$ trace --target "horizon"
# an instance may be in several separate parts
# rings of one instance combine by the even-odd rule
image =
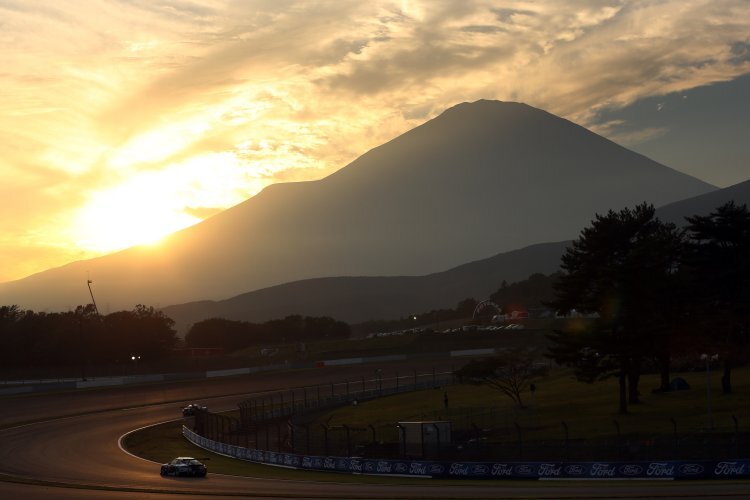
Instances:
[[[747,179],[747,123],[750,88],[750,6],[743,2],[666,2],[662,3],[582,2],[571,6],[548,2],[497,7],[491,2],[437,5],[417,2],[339,3],[332,5],[307,2],[271,7],[261,2],[230,6],[174,4],[170,9],[110,1],[63,6],[18,7],[0,2],[4,23],[0,30],[10,47],[1,57],[7,72],[0,76],[8,95],[0,121],[6,215],[0,224],[2,267],[0,282],[16,280],[41,271],[143,244],[157,245],[161,238],[247,200],[269,185],[280,182],[320,179],[338,170],[366,152],[423,123],[456,104],[482,99],[523,102],[570,120],[669,167],[723,188]]]

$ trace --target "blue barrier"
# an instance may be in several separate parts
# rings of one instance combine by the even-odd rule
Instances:
[[[542,462],[467,462],[404,460],[310,456],[251,449],[214,441],[198,435],[187,427],[183,427],[183,435],[190,441],[200,447],[226,456],[259,463],[305,470],[326,471],[355,474],[393,475],[440,478],[536,480],[571,479],[649,479],[676,480],[699,479],[750,479],[750,460],[676,461],[648,461]]]

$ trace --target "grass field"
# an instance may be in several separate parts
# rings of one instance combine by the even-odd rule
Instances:
[[[658,387],[658,375],[644,375],[640,383],[642,403],[630,406],[628,415],[617,414],[617,382],[613,379],[592,384],[577,382],[569,370],[557,370],[547,377],[536,381],[537,389],[533,397],[530,392],[524,394],[526,408],[518,410],[507,397],[486,387],[464,384],[451,386],[448,390],[449,398],[449,410],[444,410],[442,390],[430,390],[394,396],[386,399],[367,402],[355,407],[345,407],[320,416],[317,423],[326,422],[330,425],[380,425],[401,421],[450,418],[458,415],[477,414],[489,407],[496,409],[495,417],[511,428],[517,422],[540,439],[563,437],[562,421],[567,424],[570,438],[598,438],[616,435],[615,419],[619,423],[621,434],[672,434],[674,430],[672,419],[677,424],[678,432],[703,432],[708,430],[706,380],[705,372],[679,373],[691,386],[690,390],[665,393],[650,393],[652,388]],[[734,432],[734,414],[742,429],[750,429],[750,368],[736,369],[733,378],[734,394],[721,395],[717,373],[713,372],[711,406],[715,432]]]

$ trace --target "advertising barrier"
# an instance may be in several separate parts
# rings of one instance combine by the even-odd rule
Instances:
[[[327,471],[354,474],[395,475],[418,477],[445,478],[532,480],[615,479],[670,480],[705,479],[750,479],[750,459],[701,461],[633,461],[559,462],[555,461],[541,462],[465,462],[377,459],[311,456],[256,450],[213,441],[199,435],[183,426],[183,435],[190,441],[200,447],[226,456],[259,463],[305,470]]]

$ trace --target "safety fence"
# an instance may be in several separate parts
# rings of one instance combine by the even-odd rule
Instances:
[[[322,453],[345,453],[350,455],[366,446],[373,448],[371,442],[364,438],[363,431],[367,430],[375,442],[389,441],[394,426],[384,426],[382,439],[377,437],[377,432],[372,425],[367,429],[347,425],[333,426],[311,424],[315,417],[325,410],[351,405],[355,406],[372,399],[428,389],[436,391],[436,398],[443,399],[443,389],[454,382],[453,372],[441,372],[398,374],[391,377],[383,377],[381,370],[374,370],[375,377],[365,377],[333,383],[321,384],[268,393],[238,403],[238,418],[207,411],[197,411],[195,415],[194,428],[197,433],[214,441],[277,452],[289,452],[318,450]],[[390,446],[386,446],[379,454],[390,454]]]
[[[569,432],[569,428],[580,431],[575,423],[562,422],[539,426],[512,419],[512,414],[495,407],[483,413],[476,410],[464,411],[459,408],[435,414],[439,418],[423,420],[420,428],[407,439],[403,426],[397,422],[384,423],[328,425],[324,423],[305,421],[299,416],[270,419],[243,429],[238,419],[218,414],[196,416],[195,430],[200,434],[218,442],[279,453],[300,453],[317,456],[354,456],[368,458],[396,458],[447,459],[467,461],[500,460],[558,460],[562,461],[625,460],[709,460],[718,457],[738,459],[746,455],[750,439],[750,432],[733,431],[685,431],[671,435],[632,433],[600,438]],[[444,422],[450,426],[448,432],[442,431],[435,422]]]

